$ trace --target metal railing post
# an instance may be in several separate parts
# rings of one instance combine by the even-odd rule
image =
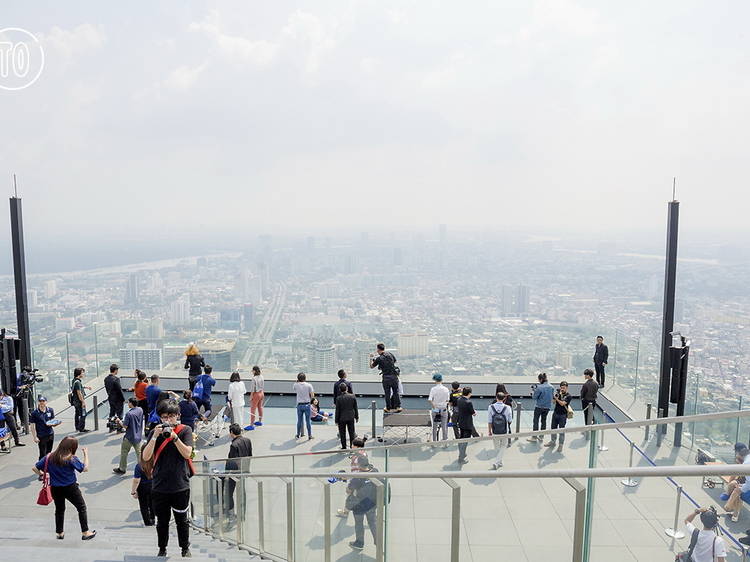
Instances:
[[[627,487],[634,487],[638,485],[638,481],[631,477],[629,477],[621,481],[621,485],[622,484]],[[633,461],[635,445],[631,440],[630,444],[629,463],[629,468],[633,468]]]
[[[325,562],[331,562],[332,558],[332,545],[331,506],[331,484],[324,480],[323,479],[324,495],[324,558]]]
[[[263,482],[259,480],[257,482],[258,506],[258,512],[259,550],[261,554],[265,553],[264,526],[264,509],[263,486]]]
[[[600,443],[598,447],[598,451],[600,452],[604,452],[609,450],[607,446],[605,445],[604,440],[604,430],[602,430],[598,433],[600,433]],[[604,415],[605,417],[605,422],[607,414],[606,411],[602,410],[603,417]]]
[[[520,433],[520,423],[521,417],[522,405],[520,400],[519,399],[516,403],[516,433]]]
[[[376,530],[375,545],[376,547],[375,562],[383,562],[385,549],[385,517],[386,495],[388,491],[388,484],[386,479],[385,483],[374,478],[372,481],[376,488]]]
[[[281,478],[285,482],[286,490],[287,532],[287,558],[289,562],[295,562],[295,537],[294,520],[293,483],[291,479]]]
[[[371,439],[377,438],[376,437],[376,401],[372,401],[371,404]]]
[[[227,478],[214,477],[217,487],[218,508],[217,511],[217,527],[219,536],[223,539],[224,533],[224,495],[228,487],[226,486]]]
[[[685,537],[685,534],[678,529],[680,502],[683,490],[682,486],[677,486],[677,496],[675,509],[674,524],[672,528],[665,529],[666,534],[674,539],[681,539]]]
[[[452,489],[451,512],[451,527],[450,550],[450,562],[459,562],[460,535],[461,509],[461,487],[453,479],[443,478],[442,480]]]
[[[563,478],[575,491],[575,505],[573,547],[573,553],[572,562],[579,562],[583,557],[584,528],[585,522],[586,498],[586,487],[574,478]]]
[[[245,479],[240,477],[234,479],[236,482],[235,488],[237,496],[237,499],[235,503],[235,519],[237,527],[236,532],[238,545],[245,543],[244,536],[244,524],[246,513],[246,508],[247,500],[245,488]]]
[[[652,408],[652,404],[651,403],[647,403],[646,408],[646,420],[651,419]],[[644,439],[646,442],[649,438],[650,434],[650,426],[646,426],[645,429]]]
[[[210,514],[210,507],[209,502],[208,487],[210,483],[210,479],[205,479],[204,477],[203,482],[202,490],[203,502],[203,525],[204,531],[208,532],[209,528],[208,521]],[[207,472],[207,469],[204,462],[204,466],[203,470]]]
[[[94,395],[93,399],[93,403],[94,423],[94,430],[98,430],[99,428],[98,404],[98,397]],[[84,412],[85,414],[85,410],[84,408]]]

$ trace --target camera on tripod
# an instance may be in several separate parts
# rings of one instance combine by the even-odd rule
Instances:
[[[29,367],[25,367],[22,371],[21,376],[22,385],[32,385],[36,383],[40,383],[44,380],[42,376],[37,374],[40,369],[32,369]]]

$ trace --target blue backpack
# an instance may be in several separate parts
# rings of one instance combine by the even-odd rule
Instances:
[[[201,399],[202,401],[204,388],[203,381],[203,377],[199,377],[195,385],[193,390],[192,395],[194,399]]]

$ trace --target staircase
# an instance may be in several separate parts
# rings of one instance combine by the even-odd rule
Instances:
[[[97,531],[97,536],[89,541],[81,541],[76,511],[69,505],[66,511],[65,540],[56,540],[54,531],[53,508],[49,509],[47,518],[0,518],[0,541],[3,560],[30,562],[162,562],[168,559],[155,557],[158,550],[155,528],[132,522],[93,522],[92,529]],[[191,528],[191,560],[203,562],[259,562],[263,559]],[[168,550],[169,560],[182,559],[175,530],[172,523]]]

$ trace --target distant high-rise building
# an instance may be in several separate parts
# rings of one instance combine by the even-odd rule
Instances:
[[[513,292],[513,288],[509,285],[503,285],[501,291],[501,312],[502,316],[507,316],[511,315],[514,309]]]
[[[139,285],[139,277],[137,273],[131,273],[128,278],[126,286],[125,299],[125,304],[131,307],[136,307],[139,303],[140,290]]]
[[[163,366],[163,354],[162,349],[155,345],[150,345],[142,347],[135,345],[127,345],[126,348],[119,349],[119,365],[121,369],[126,370],[142,369],[143,370],[161,370]]]
[[[519,285],[517,288],[515,306],[515,312],[521,316],[527,315],[529,311],[529,287],[524,285]]]
[[[198,343],[199,349],[206,363],[212,366],[215,371],[224,372],[232,371],[234,367],[233,360],[233,356],[236,343],[234,340],[222,340],[214,339],[212,340],[207,340]]]
[[[247,303],[242,306],[242,326],[241,328],[243,333],[248,334],[252,333],[254,328],[255,320],[255,309],[253,303]]]
[[[332,344],[310,344],[307,349],[308,353],[307,361],[308,365],[307,369],[309,373],[323,374],[336,372],[336,358],[335,349]]]
[[[59,318],[55,319],[55,331],[69,331],[75,329],[75,319],[71,317],[66,317],[64,318]]]
[[[236,292],[237,297],[256,306],[262,302],[263,298],[263,284],[260,276],[252,274],[248,269],[244,269],[241,273],[238,279],[237,291]]]
[[[37,290],[33,289],[27,290],[28,306],[32,309],[38,307],[38,294]]]
[[[411,334],[399,334],[398,339],[398,355],[407,358],[423,357],[427,355],[428,351],[428,344],[429,336],[424,333],[413,333]]]
[[[50,299],[54,298],[57,294],[57,280],[47,280],[44,285],[45,295],[45,299]]]
[[[241,310],[238,308],[227,308],[219,311],[219,328],[227,330],[240,330],[241,324]]]
[[[171,303],[170,310],[170,319],[171,323],[177,326],[184,326],[190,321],[190,299],[189,295],[184,295]]]
[[[571,370],[573,367],[573,359],[572,354],[563,352],[557,352],[556,357],[556,364],[560,367],[565,370]]]
[[[352,375],[362,375],[370,373],[369,362],[369,358],[370,354],[375,352],[375,347],[377,343],[375,340],[359,339],[354,342],[352,361]]]

